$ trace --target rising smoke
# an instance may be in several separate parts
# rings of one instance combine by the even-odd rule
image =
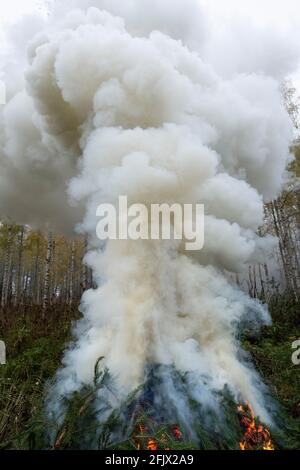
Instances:
[[[185,376],[192,398],[205,406],[217,409],[219,405],[215,393],[227,386],[237,400],[248,400],[263,420],[270,421],[259,377],[245,358],[239,345],[240,325],[246,322],[257,326],[270,321],[266,307],[250,299],[227,279],[227,273],[241,271],[246,264],[258,259],[273,241],[259,238],[255,233],[263,221],[263,202],[277,196],[284,180],[286,164],[290,158],[288,148],[292,135],[291,125],[281,102],[277,69],[257,70],[254,63],[223,74],[212,42],[206,43],[208,24],[198,3],[192,0],[134,1],[77,0],[58,2],[48,20],[36,25],[35,35],[28,40],[26,62],[23,56],[23,47],[12,46],[19,63],[7,59],[2,69],[6,80],[11,76],[7,104],[1,113],[0,194],[0,213],[24,223],[41,224],[47,222],[66,231],[80,222],[79,229],[90,236],[90,250],[85,259],[92,268],[97,288],[84,293],[81,308],[84,318],[76,325],[76,340],[66,353],[51,396],[51,409],[57,411],[57,397],[68,395],[93,381],[95,363],[101,355],[114,380],[116,393],[111,400],[112,409],[144,381],[146,372],[152,365],[171,366]],[[205,203],[205,244],[203,251],[186,254],[178,241],[109,241],[104,248],[95,238],[96,206],[103,202],[117,203],[119,194],[126,194],[130,203]],[[165,373],[160,396],[175,403],[183,421],[188,420],[189,412],[170,374]],[[228,49],[228,62],[235,61]]]

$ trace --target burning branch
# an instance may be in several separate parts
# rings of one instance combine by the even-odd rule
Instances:
[[[239,442],[240,450],[275,450],[271,437],[269,430],[260,423],[258,423],[251,405],[247,402],[245,408],[242,404],[238,406],[238,411],[240,423],[244,433],[243,439]]]
[[[155,432],[153,426],[147,425],[144,423],[140,423],[136,425],[135,430],[133,434],[133,441],[135,446],[137,450],[149,450],[153,451],[158,450],[172,450],[172,444],[183,440],[183,435],[178,425],[173,425],[169,428],[164,428],[157,431],[159,432]]]

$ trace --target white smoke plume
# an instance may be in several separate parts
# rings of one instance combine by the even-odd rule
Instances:
[[[239,272],[248,263],[260,257],[265,245],[271,245],[273,240],[257,238],[256,232],[263,220],[263,203],[278,194],[284,180],[292,131],[290,122],[282,104],[277,77],[270,66],[263,74],[253,63],[252,69],[223,74],[205,40],[208,24],[198,2],[191,0],[154,1],[78,0],[58,2],[49,18],[27,44],[28,58],[21,78],[15,79],[9,92],[9,99],[1,114],[0,192],[0,212],[27,223],[42,223],[48,221],[65,230],[80,222],[80,230],[90,235],[91,250],[85,259],[92,269],[98,287],[84,294],[81,307],[84,317],[76,329],[76,340],[63,359],[63,367],[58,376],[54,395],[68,395],[83,385],[92,383],[95,363],[101,355],[117,385],[119,401],[143,382],[147,368],[153,364],[171,365],[187,376],[194,399],[213,407],[218,407],[214,392],[228,387],[237,400],[249,400],[257,414],[266,421],[270,421],[257,374],[243,357],[238,339],[240,322],[268,323],[270,319],[266,308],[250,299],[227,280],[226,272]],[[109,241],[104,248],[95,238],[96,221],[95,208],[102,202],[116,203],[120,194],[128,195],[129,203],[205,203],[205,246],[201,252],[185,253],[180,243],[173,241]],[[2,68],[5,78],[18,67],[15,63]],[[175,394],[167,379],[163,393]]]

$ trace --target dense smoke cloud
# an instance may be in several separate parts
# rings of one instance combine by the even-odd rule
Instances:
[[[0,208],[3,215],[22,222],[38,224],[49,222],[60,230],[71,231],[75,222],[80,220],[83,211],[70,207],[66,190],[66,181],[76,174],[77,161],[81,151],[78,147],[78,140],[72,140],[71,134],[77,131],[82,123],[69,107],[68,99],[58,104],[62,90],[59,83],[50,83],[53,77],[49,77],[48,99],[36,97],[38,86],[31,75],[28,60],[38,47],[64,28],[75,28],[78,23],[74,9],[84,9],[94,6],[120,16],[124,19],[126,29],[134,36],[148,36],[153,31],[159,31],[174,39],[179,40],[192,51],[197,51],[204,60],[208,70],[211,63],[221,76],[237,79],[236,87],[243,87],[246,95],[247,78],[238,74],[256,72],[274,78],[281,78],[297,67],[296,35],[293,30],[289,34],[268,28],[262,30],[250,23],[241,25],[227,22],[217,30],[211,28],[210,21],[200,3],[193,0],[187,2],[166,0],[162,2],[145,0],[124,2],[117,0],[65,0],[53,2],[49,20],[36,15],[23,17],[15,25],[6,28],[6,46],[1,53],[2,77],[6,84],[8,100],[12,101],[2,113],[1,122],[1,165]],[[258,77],[256,97],[248,95],[247,99],[261,101],[261,95],[269,94],[269,99],[263,96],[265,106],[276,106],[272,96],[272,89],[276,92],[277,82],[270,83],[268,89]],[[283,160],[273,167],[265,155],[263,158],[278,180],[282,177]],[[56,135],[61,135],[59,139],[53,138],[53,129],[48,129],[49,119],[64,121],[69,129],[55,122]],[[274,190],[268,192],[261,172],[261,185],[267,197],[274,196]],[[227,119],[239,121],[238,110]],[[47,99],[53,109],[53,117],[48,116],[49,107]],[[27,193],[28,197],[24,198],[24,188],[32,188]],[[215,107],[219,107],[217,95]],[[282,147],[276,152],[282,155]],[[261,170],[259,166],[254,179]],[[227,100],[225,91],[222,100]],[[221,135],[218,142],[223,145]],[[70,19],[64,23],[67,14]],[[279,180],[275,191],[281,185]],[[256,122],[256,115],[251,117]],[[50,165],[43,165],[46,160]]]
[[[242,360],[238,338],[240,321],[270,322],[266,308],[253,301],[226,280],[225,271],[240,271],[243,266],[260,256],[263,246],[273,242],[257,238],[256,232],[263,220],[263,202],[277,196],[284,180],[292,131],[289,119],[283,107],[279,89],[277,65],[268,66],[262,75],[251,58],[246,67],[237,66],[235,73],[223,73],[205,40],[208,24],[200,7],[195,1],[77,1],[58,2],[46,25],[27,44],[28,61],[24,69],[24,87],[13,92],[1,116],[0,195],[0,213],[28,223],[49,222],[65,230],[82,221],[81,230],[89,234],[94,248],[87,256],[87,262],[92,266],[98,287],[85,293],[82,302],[83,320],[77,325],[77,341],[64,357],[64,367],[58,375],[55,393],[67,394],[92,381],[95,363],[101,355],[116,382],[120,400],[144,380],[145,371],[150,364],[174,365],[177,370],[188,375],[194,397],[217,408],[215,392],[227,385],[237,399],[249,400],[262,419],[269,420],[256,372]],[[178,241],[109,241],[104,251],[95,240],[96,206],[102,202],[116,203],[120,194],[128,195],[129,203],[205,203],[205,248],[200,252],[187,255]]]

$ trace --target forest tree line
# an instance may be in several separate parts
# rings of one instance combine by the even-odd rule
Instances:
[[[49,304],[57,303],[70,304],[78,302],[84,290],[92,287],[92,276],[91,271],[83,262],[87,242],[84,237],[79,237],[69,240],[61,235],[56,235],[51,232],[45,234],[40,231],[35,231],[28,227],[3,222],[0,227],[0,282],[1,306],[10,305],[29,304],[42,305],[45,310]]]

